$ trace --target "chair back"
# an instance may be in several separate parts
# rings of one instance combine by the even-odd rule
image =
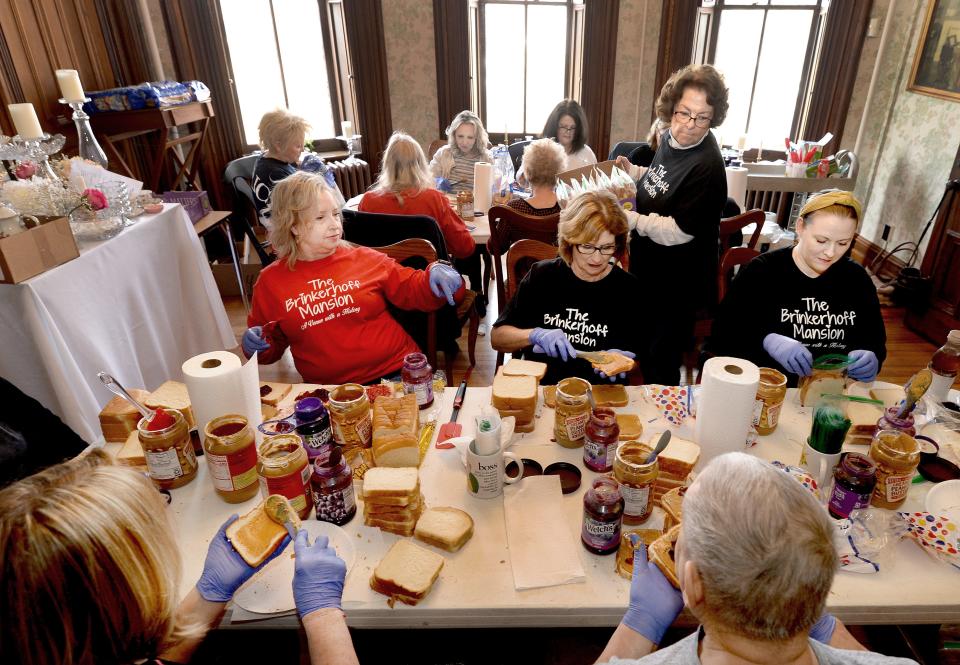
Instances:
[[[448,144],[448,138],[443,138],[441,139],[436,139],[432,141],[428,148],[426,155],[427,161],[431,160],[439,149],[444,146]]]
[[[608,160],[614,160],[619,156],[624,156],[629,158],[632,152],[642,145],[650,145],[645,142],[631,141],[620,141],[615,144],[608,155]]]
[[[556,258],[558,254],[557,246],[530,239],[521,239],[511,245],[506,255],[506,273],[508,277],[506,281],[506,299],[510,300],[515,294],[520,281],[525,277],[534,263],[548,259]]]
[[[259,223],[259,217],[252,187],[255,165],[260,153],[255,153],[250,155],[238,158],[229,162],[225,168],[222,180],[229,187],[233,194],[233,204],[234,220],[243,225],[243,233],[249,238],[261,261],[264,266],[269,265],[275,258],[265,250],[264,244],[257,239],[254,229]]]
[[[398,315],[401,311],[391,307],[390,310],[400,324],[422,347],[431,366],[437,367],[437,316],[435,311],[425,312],[403,312],[412,316],[407,317]],[[427,240],[422,238],[409,238],[384,246],[372,246],[371,248],[385,254],[404,266],[428,265],[438,259],[436,248]],[[419,338],[423,336],[418,329],[417,321],[422,322],[426,316],[425,335],[425,343]]]
[[[406,215],[363,212],[345,208],[342,212],[343,226],[343,238],[349,242],[370,247],[380,247],[398,243],[406,239],[417,238],[424,239],[430,243],[439,259],[448,260],[448,255],[443,236],[438,224],[432,217],[421,215]]]
[[[719,249],[721,258],[726,251],[738,245],[734,245],[733,237],[749,224],[755,223],[755,229],[746,246],[751,249],[756,249],[762,232],[762,228],[765,220],[765,213],[759,209],[753,209],[741,214],[720,220],[719,233]]]
[[[508,150],[512,163],[513,163],[514,173],[518,173],[522,163],[523,152],[525,148],[532,141],[528,140],[518,141],[508,146]]]
[[[726,293],[733,278],[733,268],[747,263],[760,254],[758,250],[748,247],[735,247],[725,251],[721,258],[718,270],[718,302],[722,301]]]

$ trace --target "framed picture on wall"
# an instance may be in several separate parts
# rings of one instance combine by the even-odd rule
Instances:
[[[960,101],[960,0],[928,0],[926,19],[917,50],[907,90],[951,100]]]

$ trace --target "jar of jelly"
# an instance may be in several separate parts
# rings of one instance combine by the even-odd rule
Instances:
[[[230,414],[211,419],[204,428],[204,456],[206,460],[210,477],[217,495],[229,503],[240,503],[253,497],[258,491],[256,466],[257,462],[257,451],[253,431],[245,417],[238,414]]]
[[[615,479],[620,485],[620,490],[625,502],[623,518],[624,524],[631,525],[641,524],[649,518],[653,507],[653,486],[659,475],[659,466],[657,458],[648,464],[646,461],[653,449],[648,445],[640,443],[625,443],[617,448],[613,465]]]
[[[595,554],[604,555],[616,552],[620,546],[621,534],[621,526],[624,504],[617,482],[610,477],[601,477],[594,480],[591,487],[584,495],[583,522],[581,536],[582,543],[587,550]]]
[[[834,483],[828,505],[828,509],[831,516],[837,519],[847,518],[853,511],[868,507],[876,482],[876,465],[870,458],[863,454],[850,452],[844,455],[834,471]]]
[[[363,386],[355,383],[348,383],[336,387],[330,392],[328,404],[332,429],[333,440],[339,446],[351,448],[371,448],[372,416],[371,404]]]
[[[919,443],[911,436],[898,430],[880,430],[875,435],[871,444],[870,457],[876,464],[876,482],[871,499],[871,505],[882,508],[891,509],[897,508],[905,501],[913,475],[919,463]]]
[[[586,428],[584,437],[583,460],[587,468],[599,473],[607,473],[612,469],[619,438],[619,428],[614,410],[610,408],[600,407],[593,410]]]
[[[150,478],[159,489],[170,490],[186,485],[194,479],[199,469],[187,424],[181,413],[176,410],[157,409],[157,413],[149,424],[144,418],[139,421],[137,427],[139,440],[143,450]]]
[[[556,386],[555,409],[554,438],[559,445],[568,448],[577,448],[583,445],[586,426],[590,418],[591,410],[588,393],[591,388],[590,384],[582,378],[572,377],[560,381]]]
[[[257,469],[261,493],[264,499],[273,494],[278,494],[286,497],[292,507],[298,514],[301,519],[307,519],[313,506],[311,483],[312,468],[308,461],[308,457],[300,436],[296,434],[282,434],[265,438],[259,449],[259,458]]]
[[[341,449],[335,446],[325,448],[314,460],[311,488],[317,519],[339,525],[349,522],[355,516],[357,509],[351,468],[346,460]]]
[[[886,409],[883,416],[878,420],[877,427],[878,431],[886,429],[897,430],[903,432],[912,437],[916,435],[915,422],[914,417],[912,413],[908,413],[901,417],[896,417],[901,407],[897,406],[893,406]]]
[[[408,394],[415,394],[419,409],[427,408],[434,403],[433,377],[433,368],[428,364],[425,354],[418,352],[405,355],[401,376],[404,392]]]
[[[296,432],[300,437],[308,457],[311,461],[318,455],[321,448],[331,443],[333,437],[331,428],[329,415],[321,400],[316,397],[308,397],[295,402],[295,418],[297,423]]]

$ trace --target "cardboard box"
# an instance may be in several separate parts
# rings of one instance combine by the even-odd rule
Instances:
[[[37,226],[15,235],[0,239],[0,283],[16,284],[78,257],[79,251],[67,218],[61,217],[43,222]]]
[[[587,180],[591,180],[596,169],[610,177],[613,167],[617,164],[613,159],[595,164],[566,171],[558,174],[558,179],[568,185],[574,180],[580,181],[582,176],[586,176]],[[619,198],[618,202],[620,206],[626,210],[634,210],[636,207],[636,199],[634,195],[633,197]]]
[[[222,297],[241,296],[233,264],[228,262],[224,263],[211,264],[211,268],[219,291]],[[252,299],[253,287],[263,267],[260,263],[241,263],[241,273],[247,298]]]
[[[180,203],[184,208],[192,222],[195,224],[207,214],[211,212],[212,208],[206,191],[170,191],[162,193],[161,197],[164,202],[171,203]]]

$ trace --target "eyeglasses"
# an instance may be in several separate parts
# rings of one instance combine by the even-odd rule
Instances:
[[[676,120],[683,124],[687,124],[692,120],[697,127],[704,128],[709,126],[712,119],[712,116],[701,114],[691,114],[685,111],[674,111],[673,115]]]
[[[563,131],[572,133],[576,131],[578,126],[574,125],[559,125],[558,128],[559,131]]]
[[[611,245],[596,246],[589,244],[578,244],[576,247],[579,253],[583,255],[590,256],[597,252],[604,256],[612,256],[616,251],[617,247],[615,244]]]

